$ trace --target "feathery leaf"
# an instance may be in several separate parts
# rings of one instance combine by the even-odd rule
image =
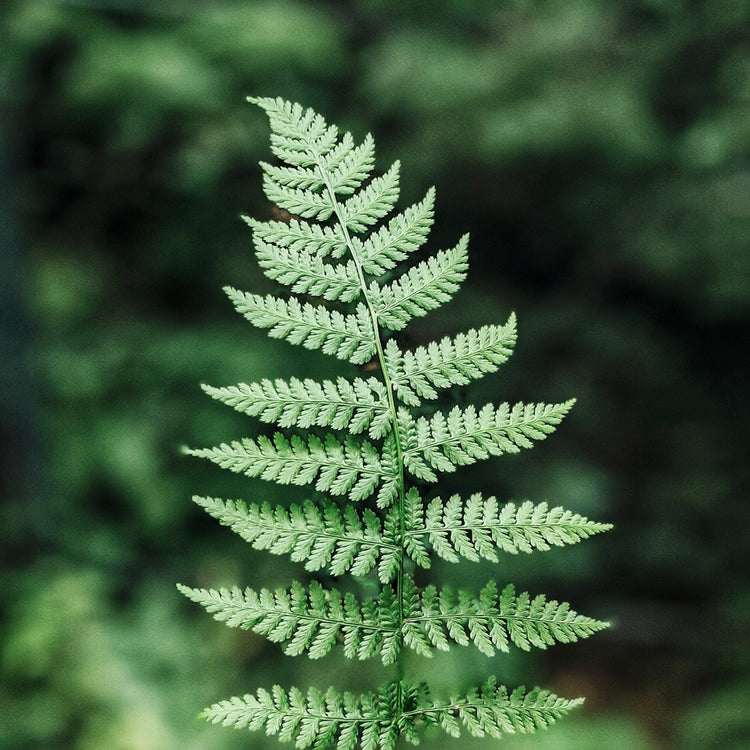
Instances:
[[[516,316],[512,313],[504,326],[490,325],[460,333],[453,337],[446,337],[437,342],[418,347],[413,352],[401,350],[392,338],[385,346],[385,366],[391,375],[393,387],[401,401],[411,406],[419,406],[423,399],[432,400],[438,397],[438,390],[468,383],[498,369],[511,355],[516,339]]]
[[[304,562],[306,571],[315,571],[325,568],[334,576],[349,574],[359,576],[365,575],[377,565],[381,581],[385,583],[392,581],[395,555],[399,548],[396,539],[397,513],[395,508],[390,508],[383,524],[372,510],[366,508],[361,511],[348,504],[342,509],[330,500],[324,499],[316,504],[309,500],[300,505],[293,504],[288,508],[263,504],[247,504],[239,500],[225,500],[207,497],[193,497],[194,501],[222,524],[230,528],[256,549],[265,550],[277,555],[288,554],[293,562]]]
[[[448,301],[457,290],[464,279],[468,268],[467,255],[468,235],[465,235],[454,249],[439,252],[434,256],[414,266],[399,279],[388,285],[382,286],[373,281],[369,289],[369,296],[374,308],[380,325],[395,331],[403,329],[413,317],[422,316]]]
[[[399,409],[398,421],[401,432],[405,435],[404,464],[414,476],[434,482],[437,478],[433,470],[447,472],[453,471],[458,467],[504,453],[517,453],[522,448],[532,448],[532,439],[541,440],[553,431],[574,404],[574,399],[560,404],[516,404],[512,408],[506,403],[496,408],[491,404],[486,404],[478,413],[472,405],[465,408],[455,407],[446,415],[439,411],[429,419],[422,417],[415,420],[407,410]]]
[[[269,115],[272,152],[280,163],[261,162],[264,191],[269,199],[291,214],[288,222],[247,219],[259,265],[269,278],[287,287],[283,295],[258,295],[225,288],[239,313],[271,336],[362,366],[372,377],[264,380],[225,387],[202,386],[207,394],[241,412],[280,428],[270,437],[247,438],[211,448],[185,450],[232,471],[284,485],[310,485],[318,494],[298,504],[276,505],[196,496],[195,502],[257,549],[288,556],[311,572],[323,570],[333,576],[377,575],[381,586],[367,598],[314,581],[273,589],[204,589],[179,586],[180,591],[228,625],[252,630],[283,646],[286,654],[321,658],[339,645],[350,660],[378,656],[386,666],[398,663],[404,646],[425,657],[455,645],[472,645],[489,656],[514,646],[526,650],[586,637],[608,626],[556,601],[488,583],[477,594],[431,584],[419,588],[409,571],[413,565],[429,569],[434,555],[454,563],[460,559],[498,561],[500,552],[519,553],[570,544],[610,528],[564,509],[528,502],[502,504],[478,494],[424,500],[409,478],[436,483],[439,474],[497,455],[531,447],[554,430],[574,403],[465,406],[444,411],[410,410],[438,397],[441,390],[464,385],[494,371],[511,355],[517,336],[513,313],[504,325],[488,325],[404,351],[388,335],[449,301],[467,275],[467,235],[454,247],[406,264],[427,240],[434,218],[435,189],[404,211],[393,214],[399,194],[399,162],[375,177],[375,140],[368,133],[359,144],[313,110],[278,98],[250,98]],[[431,699],[427,685],[395,680],[360,695],[327,690],[274,687],[213,705],[204,714],[212,722],[266,732],[301,748],[351,750],[395,750],[399,737],[418,745],[421,727],[438,725],[449,735],[499,736],[545,728],[579,704],[540,690],[507,690],[492,679],[444,702]]]
[[[364,239],[355,236],[351,237],[352,250],[367,274],[378,276],[391,269],[424,244],[434,221],[435,190],[431,187],[422,201],[409,207],[402,213],[396,215],[391,219],[386,227],[382,227]]]
[[[528,500],[518,505],[512,502],[500,505],[495,497],[483,498],[478,492],[464,500],[455,494],[444,502],[438,497],[433,499],[425,510],[421,502],[411,509],[406,539],[427,537],[432,548],[440,557],[450,562],[458,562],[461,557],[473,561],[483,558],[498,563],[498,551],[514,554],[576,543],[593,535],[610,529],[612,525],[592,521],[559,506],[550,509],[545,502],[535,504]]]
[[[385,388],[381,382],[373,378],[348,380],[340,377],[334,382],[327,380],[320,382],[307,378],[303,381],[293,377],[287,381],[280,379],[273,381],[266,379],[254,383],[218,388],[204,385],[203,390],[209,395],[241,412],[260,419],[267,423],[275,423],[284,428],[330,427],[356,434],[368,429],[370,436],[374,439],[383,438],[390,428],[390,419]]]
[[[289,438],[277,431],[271,439],[262,435],[255,440],[248,438],[208,449],[185,449],[186,454],[208,459],[225,469],[285,485],[314,485],[315,489],[335,495],[347,494],[352,501],[359,501],[371,495],[383,481],[390,497],[393,482],[392,467],[385,466],[377,449],[370,443],[348,436],[343,442],[330,433],[322,440],[315,435],[305,436],[294,434]]]

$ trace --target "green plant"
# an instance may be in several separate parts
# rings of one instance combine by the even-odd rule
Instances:
[[[373,179],[374,141],[369,134],[359,146],[313,111],[277,98],[250,99],[270,117],[271,149],[281,164],[262,164],[266,197],[290,214],[289,221],[246,221],[252,228],[257,257],[267,276],[289,288],[289,294],[264,296],[225,289],[239,313],[271,336],[337,357],[375,374],[318,382],[308,379],[271,380],[220,388],[203,386],[207,394],[249,415],[280,426],[272,435],[187,451],[229,470],[285,485],[313,485],[313,499],[286,507],[201,497],[195,502],[254,546],[304,564],[308,573],[376,578],[377,595],[367,597],[326,587],[314,577],[279,590],[178,588],[229,626],[250,629],[284,646],[285,654],[320,658],[339,646],[349,659],[379,658],[393,669],[393,678],[373,691],[356,695],[329,687],[324,690],[274,687],[215,704],[203,713],[212,722],[265,731],[302,748],[394,748],[400,735],[416,745],[420,727],[434,725],[457,737],[462,725],[475,736],[534,731],[550,725],[582,701],[564,699],[540,688],[507,690],[492,678],[457,695],[433,698],[427,685],[410,683],[401,658],[405,648],[429,658],[435,649],[472,645],[488,655],[515,646],[525,650],[585,638],[608,624],[575,613],[568,605],[489,582],[478,593],[416,583],[435,555],[453,563],[461,559],[498,561],[498,552],[529,552],[576,542],[609,527],[563,509],[529,502],[500,504],[494,497],[431,496],[439,474],[503,453],[514,453],[551,434],[574,403],[454,407],[446,412],[429,406],[442,389],[466,384],[496,370],[510,355],[516,338],[514,315],[503,325],[489,325],[409,351],[401,348],[395,335],[411,321],[448,301],[467,273],[467,236],[454,247],[414,263],[406,262],[425,242],[433,221],[434,192],[382,225],[398,199],[399,163]],[[318,305],[301,300],[301,294],[322,298]]]

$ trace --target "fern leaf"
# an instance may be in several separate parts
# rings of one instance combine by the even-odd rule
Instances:
[[[268,115],[271,128],[271,151],[280,159],[290,165],[305,168],[314,166],[321,154],[326,154],[335,146],[338,136],[338,128],[334,125],[329,126],[323,117],[309,108],[305,109],[298,104],[291,103],[280,98],[252,97],[247,100],[261,107]]]
[[[500,505],[495,497],[483,498],[478,492],[464,500],[456,494],[444,502],[438,497],[434,498],[425,509],[420,501],[411,504],[407,518],[407,553],[421,566],[426,552],[416,555],[409,550],[425,548],[421,537],[426,536],[435,553],[449,562],[458,562],[461,557],[473,561],[483,559],[498,562],[498,550],[514,554],[576,543],[593,535],[611,529],[611,524],[595,522],[561,507],[550,508],[546,502],[535,504],[527,500],[519,505],[512,502]]]
[[[337,750],[354,750],[359,741],[361,750],[393,750],[397,735],[395,713],[388,695],[382,690],[378,693],[368,693],[358,696],[348,692],[340,693],[332,687],[324,692],[312,687],[305,693],[294,687],[287,691],[276,684],[271,691],[260,688],[255,695],[250,694],[217,703],[205,710],[203,716],[213,723],[256,731],[265,729],[266,734],[277,734],[280,741],[294,742],[296,747],[303,750],[312,747],[319,750],[337,742]]]
[[[330,218],[334,210],[334,205],[327,194],[289,187],[272,179],[267,173],[263,181],[263,190],[270,201],[290,213],[318,221],[324,221]]]
[[[503,453],[515,453],[552,433],[574,403],[467,406],[446,411],[410,410],[438,397],[440,390],[464,385],[496,370],[511,355],[517,335],[514,314],[504,325],[484,326],[404,351],[388,335],[447,302],[467,275],[467,235],[457,245],[400,268],[426,241],[433,223],[435,190],[402,212],[393,214],[399,195],[399,161],[375,178],[375,144],[369,133],[360,144],[314,111],[279,98],[253,98],[269,117],[272,152],[281,163],[261,163],[264,190],[269,199],[293,215],[288,222],[250,220],[256,257],[267,277],[287,287],[283,295],[258,295],[225,288],[238,312],[271,336],[372,369],[376,377],[270,380],[219,388],[203,386],[208,395],[282,431],[187,452],[235,472],[285,485],[309,485],[322,495],[299,503],[280,506],[195,497],[201,507],[253,546],[334,576],[375,576],[381,581],[376,594],[364,597],[314,581],[275,589],[202,589],[179,586],[180,591],[228,625],[256,631],[291,655],[305,654],[316,660],[340,645],[348,659],[378,658],[401,675],[403,647],[426,657],[456,645],[473,646],[488,656],[515,647],[526,650],[584,638],[608,626],[556,601],[488,583],[477,593],[432,585],[420,589],[409,572],[413,565],[429,569],[433,554],[451,562],[461,559],[498,561],[500,552],[529,552],[574,543],[608,528],[564,509],[530,502],[501,504],[480,494],[425,501],[408,477],[435,483],[439,474]],[[449,735],[499,736],[544,728],[579,704],[538,689],[508,691],[491,679],[462,696],[434,702],[427,687],[395,679],[364,695],[278,686],[216,704],[204,712],[212,722],[258,730],[312,750],[394,750],[399,738],[418,745],[422,726],[438,725]]]
[[[343,442],[330,433],[322,440],[314,435],[305,437],[295,434],[290,439],[280,433],[275,433],[272,440],[262,435],[256,440],[248,438],[207,449],[186,449],[186,454],[208,459],[225,469],[285,485],[297,485],[314,484],[315,489],[335,495],[347,495],[354,501],[359,501],[371,495],[384,479],[384,486],[390,488],[395,478],[388,475],[390,467],[384,467],[377,449],[371,443],[348,436]]]
[[[355,434],[368,430],[373,439],[383,438],[390,428],[390,415],[385,388],[381,382],[373,378],[348,380],[340,377],[335,382],[327,380],[320,382],[310,379],[300,380],[294,377],[287,381],[280,379],[273,381],[265,379],[259,382],[219,388],[204,385],[203,390],[212,397],[250,416],[257,417],[267,423],[275,423],[284,428],[330,427],[339,430],[345,429]]]
[[[401,350],[392,338],[385,347],[385,364],[392,377],[392,384],[400,400],[411,406],[419,406],[423,399],[431,400],[438,398],[438,390],[466,384],[498,369],[511,355],[516,339],[516,316],[512,313],[504,326],[491,325],[461,333],[452,338],[446,337],[425,347],[417,347],[413,352]]]
[[[399,422],[402,432],[408,436],[404,453],[404,465],[416,476],[433,482],[438,480],[432,469],[450,472],[461,466],[504,453],[516,453],[522,448],[532,448],[532,439],[541,440],[553,431],[574,404],[575,399],[559,404],[516,404],[512,408],[506,403],[496,408],[488,403],[478,413],[472,405],[464,409],[456,406],[446,415],[438,411],[429,419],[422,417],[415,421],[406,410],[399,410]]]
[[[460,736],[460,723],[464,725],[470,734],[476,737],[490,736],[499,739],[505,734],[528,733],[547,728],[558,720],[583,703],[583,699],[568,700],[557,696],[549,691],[536,688],[527,692],[524,687],[515,688],[510,695],[504,686],[499,686],[494,678],[489,678],[481,687],[472,689],[463,697],[454,696],[444,703],[436,702],[415,712],[425,724],[441,726],[452,737]]]
[[[262,222],[243,215],[242,219],[252,228],[254,242],[261,241],[276,247],[286,248],[293,252],[304,253],[311,257],[322,259],[329,256],[340,257],[347,251],[346,241],[339,225],[332,227],[292,219],[288,222],[270,221]]]
[[[381,286],[373,282],[369,290],[369,296],[381,326],[395,331],[403,329],[413,317],[422,316],[448,301],[465,278],[468,267],[468,235],[465,235],[454,249],[442,251],[413,267],[392,284]]]
[[[213,590],[191,589],[183,586],[180,590],[189,598],[205,607],[214,617],[230,626],[253,630],[274,642],[287,642],[284,650],[287,655],[297,655],[307,651],[310,659],[317,659],[328,653],[338,642],[342,643],[347,658],[365,660],[379,653],[384,665],[394,664],[402,646],[398,624],[398,600],[389,585],[382,588],[377,599],[368,598],[360,603],[350,592],[342,596],[336,589],[325,589],[316,581],[307,588],[295,582],[289,590],[284,589],[255,591],[251,589]]]
[[[300,250],[271,245],[255,237],[256,257],[266,276],[282,284],[289,286],[292,292],[312,294],[330,301],[335,300],[349,302],[359,297],[362,292],[355,264],[352,260],[345,264],[333,265],[326,263],[317,256],[309,254],[306,250]]]
[[[431,187],[423,200],[413,205],[391,219],[386,227],[382,227],[364,239],[355,236],[351,237],[352,250],[367,274],[378,276],[391,269],[424,244],[434,221],[434,210],[435,190]]]
[[[368,186],[348,199],[340,208],[339,219],[343,225],[352,232],[361,233],[391,212],[399,196],[399,174],[400,164],[397,160],[385,174],[372,180]]]
[[[326,655],[340,640],[344,645],[344,652],[347,658],[368,659],[380,650],[384,664],[394,663],[400,644],[393,622],[397,617],[395,596],[389,586],[382,589],[377,605],[371,598],[359,604],[352,593],[342,594],[335,589],[325,589],[316,580],[307,588],[295,581],[289,589],[263,590],[257,591],[247,587],[243,592],[239,588],[214,590],[198,589],[179,586],[182,593],[229,626],[252,630],[276,643],[286,642],[284,652],[288,655],[297,655],[306,652],[312,660]],[[384,642],[392,642],[394,646],[386,647]]]
[[[394,558],[399,548],[396,542],[395,532],[398,516],[394,507],[390,509],[383,524],[372,510],[364,509],[360,514],[354,506],[348,505],[342,509],[326,498],[317,503],[307,501],[301,505],[292,504],[289,508],[268,504],[246,504],[239,500],[225,500],[207,497],[193,497],[194,501],[222,524],[230,528],[256,549],[265,550],[277,555],[289,555],[293,562],[304,562],[306,571],[315,571],[325,568],[335,577],[347,573],[357,576],[364,576],[377,565],[381,582],[386,583],[392,579],[394,570]]]
[[[356,147],[350,134],[346,133],[342,138],[341,143],[325,156],[322,160],[322,167],[328,175],[328,188],[337,195],[351,195],[369,178],[374,168],[375,145],[371,134],[367,134],[362,144]]]
[[[487,656],[493,656],[496,649],[507,653],[510,643],[528,652],[532,646],[543,649],[557,642],[568,643],[584,638],[608,627],[608,623],[581,615],[570,609],[568,604],[546,599],[543,594],[531,599],[528,593],[516,595],[513,585],[507,585],[500,595],[493,581],[481,589],[478,599],[463,590],[455,594],[448,588],[437,590],[435,586],[428,586],[421,596],[421,613],[407,617],[405,627],[410,633],[421,631],[425,639],[438,649],[446,649],[450,640],[463,646],[472,643]]]
[[[283,338],[294,344],[301,345],[309,349],[320,349],[325,353],[356,364],[362,364],[372,358],[376,350],[375,336],[366,307],[360,303],[354,315],[344,315],[335,310],[331,311],[322,306],[315,306],[308,303],[302,305],[295,297],[285,300],[268,295],[264,297],[256,294],[246,293],[227,287],[225,291],[232,301],[237,311],[257,327],[269,329],[269,337]]]

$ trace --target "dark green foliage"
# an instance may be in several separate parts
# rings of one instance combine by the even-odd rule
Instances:
[[[264,296],[225,289],[240,314],[270,335],[360,365],[374,358],[380,378],[279,380],[203,389],[211,396],[240,411],[281,427],[270,437],[246,438],[213,448],[187,450],[228,470],[284,485],[312,486],[316,494],[301,505],[287,507],[196,497],[204,509],[257,548],[288,555],[311,571],[327,568],[332,576],[364,576],[377,569],[379,587],[375,596],[361,597],[312,581],[275,589],[178,589],[229,626],[251,630],[282,646],[285,654],[319,659],[340,645],[347,659],[379,658],[385,666],[396,665],[397,680],[358,696],[340,691],[275,687],[211,706],[204,714],[215,723],[264,730],[300,747],[379,750],[394,748],[399,735],[416,744],[420,727],[437,724],[456,737],[462,724],[474,736],[533,731],[551,724],[579,703],[540,690],[507,692],[491,679],[462,698],[433,703],[426,683],[413,688],[403,681],[402,650],[406,647],[427,658],[454,645],[475,647],[485,655],[575,641],[607,627],[607,623],[577,614],[569,606],[489,581],[478,593],[416,583],[411,570],[430,567],[432,553],[447,560],[498,560],[498,553],[549,549],[551,545],[572,544],[609,527],[564,510],[530,503],[499,505],[493,496],[424,500],[438,475],[503,453],[516,453],[551,434],[574,403],[524,404],[411,411],[443,390],[494,371],[510,355],[515,339],[515,318],[503,326],[489,326],[411,351],[401,349],[392,333],[449,300],[467,273],[467,235],[454,247],[403,268],[398,265],[425,242],[434,195],[375,229],[394,209],[398,193],[398,162],[382,176],[374,177],[374,141],[368,134],[360,147],[313,111],[280,99],[253,99],[271,118],[271,149],[285,167],[262,163],[266,196],[297,218],[287,223],[250,221],[258,259],[268,277],[291,288],[286,296]],[[304,300],[299,292],[337,305]]]

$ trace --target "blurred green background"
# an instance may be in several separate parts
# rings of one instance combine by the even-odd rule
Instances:
[[[0,389],[0,644],[0,747],[10,750],[207,750],[278,747],[272,738],[208,726],[195,717],[207,703],[274,683],[356,688],[379,675],[376,665],[286,658],[257,636],[226,628],[180,597],[173,584],[276,586],[304,573],[285,559],[254,552],[190,503],[191,494],[298,501],[305,493],[238,478],[178,453],[180,444],[207,445],[244,435],[257,427],[201,394],[199,382],[221,385],[267,377],[341,374],[341,364],[266,338],[234,314],[219,288],[226,283],[256,292],[272,288],[255,267],[249,233],[238,214],[269,217],[256,162],[269,154],[264,113],[244,103],[245,95],[279,95],[313,107],[359,137],[374,132],[380,169],[402,158],[402,208],[436,184],[438,200],[432,248],[450,247],[465,230],[472,233],[470,278],[454,303],[411,326],[413,344],[518,313],[520,342],[510,363],[460,396],[478,401],[579,399],[556,435],[526,454],[495,459],[446,478],[446,489],[548,501],[617,525],[614,531],[572,548],[511,559],[499,566],[437,566],[436,578],[475,587],[493,576],[572,603],[579,612],[613,620],[617,627],[580,644],[489,659],[465,648],[412,667],[442,689],[479,681],[492,672],[509,684],[543,684],[568,697],[587,695],[586,707],[547,733],[503,741],[506,750],[749,750],[750,742],[750,620],[747,373],[750,356],[750,3],[745,0],[480,0],[327,2],[198,0],[20,0],[0,9],[0,218],[2,311]],[[446,741],[430,734],[422,747],[492,748],[493,741]]]

